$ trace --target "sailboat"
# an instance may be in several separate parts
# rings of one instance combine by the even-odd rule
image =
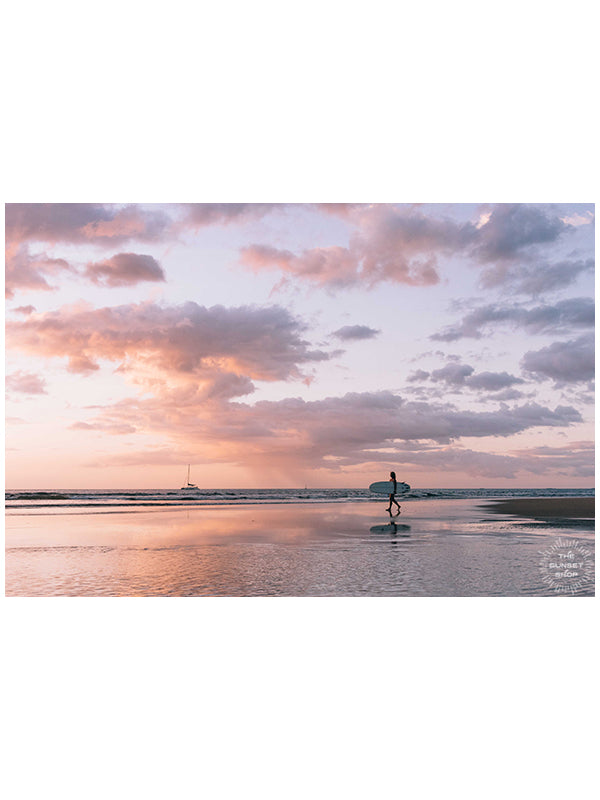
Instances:
[[[192,483],[190,483],[190,465],[188,464],[187,480],[187,484],[185,486],[181,487],[181,490],[197,490],[198,486]]]

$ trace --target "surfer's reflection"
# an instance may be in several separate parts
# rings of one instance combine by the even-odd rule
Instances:
[[[406,537],[410,535],[411,525],[399,524],[392,520],[390,523],[383,525],[375,525],[370,528],[370,532],[373,534],[388,534],[395,537],[400,536]]]

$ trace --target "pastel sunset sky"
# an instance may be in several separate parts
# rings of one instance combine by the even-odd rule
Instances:
[[[509,205],[273,204],[133,205],[81,204],[10,204],[6,206],[6,488],[179,488],[191,463],[193,481],[201,487],[365,486],[394,470],[414,487],[587,487],[594,482],[594,206],[582,204]]]

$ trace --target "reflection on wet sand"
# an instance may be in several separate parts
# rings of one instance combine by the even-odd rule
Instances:
[[[366,534],[376,512],[371,506],[313,505],[281,505],[187,509],[168,509],[142,512],[59,514],[11,516],[7,520],[8,547],[122,547],[149,548],[238,543],[298,543],[314,541],[322,542]]]
[[[395,535],[408,536],[411,529],[411,525],[392,523],[381,525],[377,525],[370,527],[370,533],[379,534],[385,533]]]
[[[524,525],[491,514],[486,516],[474,501],[419,501],[410,503],[410,524],[399,524],[370,503],[188,508],[110,513],[29,514],[8,515],[6,522],[6,595],[137,596],[469,596],[549,594],[540,577],[539,552],[547,538],[559,533],[580,540],[593,552],[593,532]],[[577,593],[593,594],[593,579]]]

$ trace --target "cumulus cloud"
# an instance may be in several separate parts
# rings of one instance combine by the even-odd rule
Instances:
[[[115,424],[100,421],[93,423],[88,423],[79,421],[69,426],[70,430],[94,431],[116,435],[124,435],[136,433],[137,429],[135,426],[127,423]]]
[[[38,250],[40,244],[89,244],[109,246],[132,240],[157,241],[169,233],[172,222],[164,210],[133,205],[124,206],[95,204],[40,204],[7,204],[5,212],[6,258],[6,272],[5,289],[6,297],[12,298],[17,290],[55,290],[54,278],[67,272],[77,274],[76,268],[65,259],[49,256],[45,250]],[[150,256],[136,256],[132,254],[120,254],[107,261],[89,265],[84,275],[95,282],[113,286],[126,285],[127,276],[132,277],[136,267],[145,280],[159,280],[158,274],[162,272],[156,263],[142,265],[141,259],[150,259]],[[125,256],[130,260],[124,265]]]
[[[344,219],[351,218],[358,211],[368,208],[372,204],[356,203],[320,203],[315,206],[326,213],[340,217]]]
[[[467,382],[469,387],[483,390],[489,392],[497,392],[517,384],[524,384],[524,380],[510,374],[505,371],[501,372],[488,372],[487,371],[470,376]]]
[[[563,447],[553,447],[543,446],[513,451],[521,463],[523,469],[535,474],[546,474],[551,473],[563,476],[593,477],[595,473],[595,444],[592,440],[566,443]]]
[[[593,212],[588,210],[584,215],[560,216],[561,212],[551,206],[512,204],[502,204],[494,207],[485,216],[470,255],[482,268],[480,284],[485,289],[501,287],[513,293],[536,296],[542,293],[558,290],[571,285],[583,274],[594,271],[594,257],[576,258],[575,250],[569,257],[553,262],[548,256],[560,239],[573,234],[582,223],[593,221]]]
[[[592,267],[592,259],[569,260],[547,264],[540,252],[577,227],[550,207],[533,205],[505,204],[481,207],[474,221],[460,221],[445,215],[445,207],[428,207],[426,213],[419,205],[343,204],[305,204],[301,207],[342,217],[352,227],[348,244],[339,245],[330,243],[296,252],[259,241],[241,249],[241,262],[256,270],[278,270],[285,276],[302,279],[317,286],[335,289],[357,286],[372,287],[381,281],[416,286],[428,286],[440,282],[440,258],[458,255],[483,267],[482,282],[487,287],[509,284],[514,291],[532,294],[567,285]],[[275,211],[283,211],[300,205],[261,203],[199,203],[155,205],[82,204],[8,204],[6,208],[6,239],[12,245],[39,242],[112,246],[134,241],[174,241],[182,231],[199,229],[205,226],[255,221]]]
[[[464,385],[466,380],[474,371],[473,367],[464,364],[456,363],[450,363],[442,368],[432,371],[431,376],[431,380],[436,381],[441,381],[456,386]]]
[[[276,381],[305,377],[300,366],[329,359],[331,354],[312,349],[302,336],[307,327],[283,308],[275,306],[264,308],[249,306],[230,308],[219,306],[208,308],[189,302],[179,306],[163,307],[149,303],[94,309],[79,306],[41,314],[33,314],[23,321],[7,322],[7,338],[14,347],[38,355],[68,358],[70,371],[88,374],[97,369],[99,358],[119,362],[119,370],[132,373],[136,380],[152,384],[167,380],[179,382],[203,381],[207,392],[250,390],[252,380]]]
[[[556,212],[539,206],[520,204],[499,204],[494,207],[486,222],[478,228],[478,235],[472,253],[482,261],[493,261],[516,257],[522,250],[534,245],[547,244],[555,241],[563,234],[573,227],[561,219]]]
[[[527,394],[511,387],[503,390],[494,392],[495,393],[489,395],[488,400],[492,400],[497,402],[504,401],[513,401],[528,396],[534,396],[535,393],[531,393]],[[495,390],[486,390],[490,392]]]
[[[337,330],[331,335],[345,341],[352,340],[362,340],[375,338],[381,331],[364,325],[348,325]]]
[[[6,376],[5,384],[8,391],[32,395],[47,394],[46,385],[45,380],[38,375],[21,371],[18,371]]]
[[[484,267],[482,281],[487,287],[510,283],[512,290],[532,294],[567,285],[576,279],[577,274],[591,269],[591,259],[571,260],[550,264],[540,261],[540,251],[576,229],[550,207],[520,204],[502,204],[482,208],[476,221],[460,222],[429,210],[426,214],[417,206],[397,206],[385,204],[321,204],[318,208],[345,218],[355,227],[347,246],[330,245],[312,248],[297,253],[262,243],[255,243],[241,250],[241,262],[254,269],[280,270],[286,275],[305,280],[319,286],[338,289],[362,285],[369,288],[383,281],[423,286],[439,283],[439,260],[443,256],[460,255]]]
[[[68,357],[67,371],[75,374],[88,375],[100,369],[99,364],[86,355],[81,355],[73,354]]]
[[[516,406],[501,405],[496,411],[465,411],[447,403],[429,403],[408,401],[390,392],[356,393],[314,401],[291,398],[279,401],[260,401],[253,405],[232,402],[207,405],[191,394],[186,397],[129,400],[105,410],[96,424],[108,426],[130,424],[173,439],[180,446],[193,444],[197,460],[228,462],[253,467],[269,464],[280,469],[295,467],[336,469],[371,461],[396,459],[408,450],[427,450],[430,443],[449,444],[464,437],[507,436],[536,427],[566,427],[581,420],[580,414],[572,407],[560,406],[552,409],[533,403]]]
[[[524,450],[518,450],[513,452],[545,457],[554,457],[556,456],[563,457],[575,452],[581,452],[594,453],[595,449],[595,442],[587,441],[572,442],[567,445],[560,447],[541,446]]]
[[[80,275],[95,284],[108,287],[131,286],[143,281],[165,281],[164,271],[152,256],[132,253],[119,253],[107,259],[89,263],[83,271],[79,272],[72,264],[61,258],[53,258],[44,253],[32,254],[27,245],[9,245],[6,250],[5,292],[7,298],[13,298],[16,291],[26,289],[52,291],[59,287],[48,281],[63,274]]]
[[[11,300],[17,290],[23,288],[37,290],[51,291],[58,288],[48,282],[48,278],[52,279],[64,272],[74,272],[73,267],[63,258],[53,258],[42,252],[35,254],[31,254],[26,246],[7,243],[5,254],[5,297]]]
[[[507,284],[513,292],[534,296],[547,292],[560,289],[570,285],[576,281],[580,275],[594,271],[595,262],[593,258],[575,260],[569,259],[553,263],[541,261],[530,264],[519,261],[515,263],[500,262],[482,272],[481,282],[482,288],[493,288]]]
[[[500,392],[518,384],[523,384],[525,380],[505,372],[493,372],[487,371],[476,374],[472,366],[456,361],[452,361],[443,367],[429,372],[422,370],[418,370],[410,375],[407,380],[411,382],[423,382],[427,380],[444,384],[453,389],[467,388],[489,392]],[[519,392],[514,391],[502,396],[496,395],[495,399],[516,399],[521,396]]]
[[[525,449],[508,453],[483,452],[463,447],[459,444],[440,446],[420,443],[415,445],[397,446],[394,452],[390,452],[390,448],[372,449],[366,453],[368,459],[360,463],[361,468],[381,469],[384,464],[415,475],[415,479],[424,470],[429,476],[432,471],[448,474],[454,472],[478,477],[528,480],[527,476],[546,475],[585,478],[594,476],[594,454],[593,443],[573,443],[561,448],[552,448],[556,453],[544,453],[542,448]],[[199,460],[198,450],[174,450],[171,446],[141,451],[129,450],[124,454],[94,460],[93,465],[181,464],[180,452],[186,452],[187,458]],[[292,467],[277,460],[272,463],[276,473],[283,467],[291,474]],[[226,459],[236,461],[235,453],[228,451]],[[335,469],[335,459],[326,461],[330,469]],[[266,460],[262,466],[262,471],[268,468],[270,462]],[[218,459],[206,458],[208,462]]]
[[[158,263],[152,256],[132,253],[119,253],[105,260],[88,264],[85,271],[85,276],[90,279],[94,284],[112,287],[130,286],[142,281],[165,281],[165,274]]]
[[[180,226],[196,229],[212,224],[226,224],[232,222],[243,222],[259,218],[275,210],[285,208],[285,204],[261,203],[189,203],[180,205],[184,212],[184,216],[180,222]]]
[[[150,241],[160,239],[171,226],[171,220],[163,209],[130,205],[75,203],[23,203],[6,204],[6,239],[10,242],[23,242],[30,241],[54,243],[58,242],[107,244],[112,245],[131,240]]]
[[[260,203],[194,203],[157,205],[153,204],[46,203],[14,203],[6,205],[6,241],[15,244],[33,242],[78,244],[82,243],[103,246],[112,246],[134,241],[150,242],[174,240],[181,231],[189,229],[194,230],[209,225],[256,220],[275,210],[287,208],[287,204]]]
[[[520,362],[523,369],[539,378],[553,379],[557,384],[591,381],[594,377],[595,371],[595,352],[594,337],[592,333],[572,340],[561,342],[556,342],[549,346],[536,351],[528,351]]]
[[[430,471],[456,472],[488,478],[499,478],[512,479],[529,474],[536,476],[545,475],[586,478],[594,476],[594,442],[573,442],[561,448],[546,448],[542,447],[517,450],[507,454],[478,451],[456,445],[418,451],[402,457],[402,462],[410,468],[424,468]]]
[[[308,249],[299,254],[262,244],[254,244],[240,251],[242,262],[254,269],[279,269],[285,274],[307,280],[317,285],[332,288],[341,288],[359,285],[371,287],[383,281],[419,286],[438,284],[437,259],[439,255],[457,252],[473,240],[477,230],[471,223],[458,223],[450,219],[427,216],[414,207],[402,208],[384,204],[368,206],[353,206],[351,212],[345,209],[344,214],[349,214],[356,227],[348,246],[331,246]]]
[[[418,382],[426,380],[430,377],[430,372],[423,370],[419,369],[408,375],[407,380],[409,382]]]
[[[528,309],[521,305],[500,305],[494,304],[483,306],[468,313],[459,324],[447,328],[430,336],[431,340],[451,342],[463,338],[481,338],[488,327],[506,323],[513,327],[520,327],[531,333],[566,331],[576,328],[589,328],[595,325],[595,305],[593,299],[584,297],[563,300],[551,305],[541,305]]]
[[[294,277],[308,280],[319,286],[326,286],[332,288],[342,288],[361,282],[361,276],[358,261],[347,248],[338,246],[315,248],[305,251],[299,256],[294,255],[291,251],[278,249],[268,245],[251,245],[241,249],[241,262],[256,271],[276,268]]]
[[[434,450],[417,451],[402,459],[403,464],[411,468],[424,469],[430,471],[438,471],[446,474],[454,472],[488,478],[515,478],[521,467],[519,459],[508,455],[477,451],[459,446],[452,445]]]

